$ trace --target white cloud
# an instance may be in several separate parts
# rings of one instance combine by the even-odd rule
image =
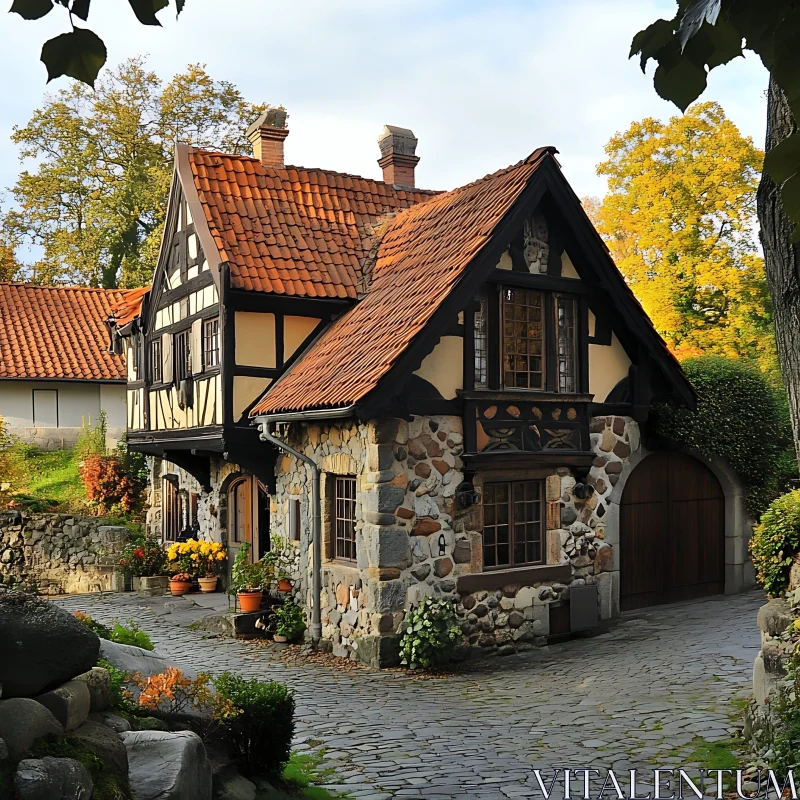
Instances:
[[[449,189],[521,159],[539,145],[552,144],[559,148],[564,169],[578,194],[602,194],[605,183],[593,173],[608,137],[644,116],[666,117],[679,112],[656,96],[651,82],[627,56],[632,34],[659,16],[671,16],[675,7],[671,0],[585,0],[481,3],[452,0],[390,0],[377,4],[358,0],[280,2],[276,0],[191,0],[178,23],[162,12],[164,29],[141,27],[122,1],[93,7],[91,23],[108,44],[110,64],[140,53],[150,53],[149,65],[166,79],[190,62],[207,62],[211,75],[235,82],[250,100],[284,104],[289,109],[291,134],[285,145],[290,162],[378,177],[376,137],[384,122],[413,128],[419,139],[418,185]],[[57,8],[44,20],[34,24],[7,15],[5,47],[0,59],[7,87],[0,113],[0,183],[10,186],[18,170],[15,147],[7,141],[13,124],[24,124],[45,90],[44,69],[37,59],[42,40],[63,29]],[[763,143],[766,73],[753,57],[714,71],[705,99],[718,100],[742,130]]]

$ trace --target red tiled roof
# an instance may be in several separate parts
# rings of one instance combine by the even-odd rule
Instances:
[[[388,225],[381,239],[371,285],[364,299],[335,322],[285,376],[274,385],[251,411],[251,416],[282,411],[349,406],[364,398],[393,365],[412,340],[423,328],[473,260],[487,243],[496,227],[511,208],[550,149],[538,149],[522,162],[468,185],[434,197],[397,215]]]
[[[109,317],[112,305],[120,302],[126,294],[122,291],[74,287],[46,287],[14,283],[0,283],[0,378],[23,378],[28,379],[57,378],[77,380],[126,380],[124,357],[106,353],[109,341],[104,321]]]
[[[375,242],[374,228],[387,216],[434,196],[436,192],[397,189],[382,182],[325,170],[296,167],[265,167],[255,158],[189,149],[189,161],[196,188],[222,261],[230,263],[231,285],[237,289],[309,297],[356,299],[363,265]]]
[[[111,307],[109,316],[117,327],[123,327],[140,315],[142,305],[144,298],[151,290],[151,286],[147,286],[139,288],[124,291],[122,299],[118,302],[114,303]]]

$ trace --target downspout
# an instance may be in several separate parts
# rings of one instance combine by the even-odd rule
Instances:
[[[322,630],[321,621],[321,589],[322,585],[321,574],[321,515],[320,492],[320,469],[312,459],[293,448],[285,442],[274,435],[271,430],[273,422],[266,420],[260,424],[260,438],[291,454],[311,468],[312,475],[312,609],[310,631],[313,645],[316,647],[321,639]]]

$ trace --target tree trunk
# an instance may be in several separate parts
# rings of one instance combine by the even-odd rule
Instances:
[[[766,275],[773,304],[777,353],[788,397],[796,454],[800,462],[800,246],[792,244],[792,226],[783,210],[778,190],[771,178],[764,172],[757,194],[757,204],[761,241],[764,253]],[[797,128],[785,96],[771,77],[768,96],[766,152],[795,132]]]

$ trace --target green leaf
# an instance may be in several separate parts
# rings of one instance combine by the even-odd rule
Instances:
[[[629,59],[639,53],[641,57],[640,65],[643,72],[645,71],[647,62],[650,58],[655,58],[658,51],[674,39],[673,23],[663,19],[659,19],[643,30],[638,32],[632,41]]]
[[[42,46],[41,59],[48,71],[48,82],[62,75],[66,75],[93,87],[99,71],[106,61],[107,53],[104,43],[95,33],[88,29],[76,28],[71,32],[66,33],[49,40]]]
[[[764,159],[764,169],[778,186],[782,184],[800,170],[800,133],[796,133],[784,140],[767,152]]]
[[[168,0],[128,0],[131,7],[140,23],[144,25],[161,26],[161,24],[154,14],[169,5]]]
[[[13,0],[10,12],[16,13],[27,20],[34,20],[42,18],[52,10],[53,6],[52,0]]]
[[[662,61],[656,71],[654,77],[654,86],[659,96],[676,104],[683,111],[702,94],[707,84],[707,75],[705,70],[693,63],[687,58],[680,56],[676,61],[671,59],[672,63],[668,66]]]
[[[177,11],[175,16],[180,15],[185,5],[185,0],[176,0],[176,5]]]
[[[71,8],[72,14],[85,21],[88,20],[90,1],[92,0],[73,0]]]
[[[697,33],[706,20],[712,26],[716,23],[721,7],[721,0],[695,0],[688,7],[682,16],[678,31],[681,46],[684,50],[689,39]]]

